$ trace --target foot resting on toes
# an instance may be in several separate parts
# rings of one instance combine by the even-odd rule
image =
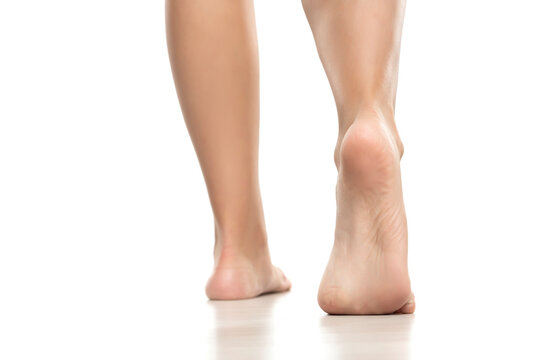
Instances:
[[[334,246],[319,288],[318,301],[322,309],[330,314],[370,314],[413,313],[415,309],[414,296],[411,290],[407,266],[407,226],[402,194],[400,172],[400,160],[403,150],[398,135],[378,114],[357,117],[342,138],[336,152],[336,163],[338,167],[337,196],[337,214]]]

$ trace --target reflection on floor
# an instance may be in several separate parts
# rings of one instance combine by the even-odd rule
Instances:
[[[238,301],[208,301],[207,305],[212,309],[214,316],[210,326],[208,358],[219,359],[280,359],[293,358],[316,359],[409,359],[409,346],[414,319],[414,315],[368,316],[328,316],[321,311],[313,300],[307,304],[305,300],[295,298],[294,293],[264,295],[254,299]]]

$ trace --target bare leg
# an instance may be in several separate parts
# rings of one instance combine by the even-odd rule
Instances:
[[[337,214],[334,246],[319,289],[318,300],[322,309],[331,314],[352,314],[413,313],[415,307],[407,267],[407,227],[401,187],[400,164],[403,148],[394,121],[394,109],[397,83],[400,41],[405,3],[400,0],[349,0],[343,1],[321,0],[303,0],[303,6],[315,39],[318,51],[329,80],[337,106],[339,122],[339,134],[335,152],[335,160],[338,171],[337,194]]]
[[[217,0],[166,0],[166,11],[168,44],[172,70],[183,114],[204,175],[215,219],[215,267],[206,287],[207,296],[212,299],[237,299],[253,297],[267,292],[284,291],[290,288],[290,284],[281,271],[272,265],[269,253],[258,179],[259,87],[258,52],[253,4],[251,0],[221,1]]]

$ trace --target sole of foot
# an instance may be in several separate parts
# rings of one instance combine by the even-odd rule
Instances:
[[[337,205],[335,240],[328,264],[319,287],[318,300],[320,307],[329,314],[349,314],[353,315],[372,314],[413,313],[415,309],[414,296],[411,289],[407,265],[407,225],[401,186],[400,163],[402,152],[402,145],[397,135],[379,115],[370,115],[357,118],[346,132],[337,151],[338,158]]]
[[[287,291],[291,288],[291,283],[280,269],[272,265],[268,255],[263,258],[247,257],[243,256],[223,257],[216,261],[216,265],[213,272],[206,285],[206,295],[211,300],[236,300],[252,298],[263,294]]]

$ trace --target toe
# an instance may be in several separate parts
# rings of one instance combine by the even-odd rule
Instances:
[[[277,291],[286,291],[290,289],[291,288],[291,284],[290,280],[286,277],[283,271],[279,268],[275,267],[276,272],[276,276],[278,280],[279,286],[279,290]]]
[[[414,294],[411,293],[411,297],[410,298],[400,309],[395,312],[397,314],[410,314],[414,313],[416,307]]]

